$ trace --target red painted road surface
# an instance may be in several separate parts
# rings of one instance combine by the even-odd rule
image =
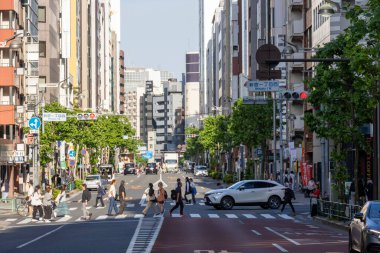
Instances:
[[[346,232],[338,230],[323,228],[313,225],[298,223],[293,220],[274,220],[272,221],[256,219],[244,220],[237,219],[185,218],[166,218],[153,248],[152,253],[254,253],[279,253],[283,252],[310,253],[348,253],[348,236]]]

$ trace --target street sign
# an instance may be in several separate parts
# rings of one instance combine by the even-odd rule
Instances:
[[[243,104],[247,105],[260,104],[267,104],[268,102],[267,100],[263,99],[256,99],[253,97],[244,97],[243,100]]]
[[[145,151],[145,153],[142,157],[142,158],[147,159],[151,159],[153,156],[153,152],[151,151]]]
[[[93,113],[80,113],[76,115],[78,121],[79,120],[96,120],[97,118],[97,114]]]
[[[84,156],[86,155],[86,149],[83,148],[81,151],[81,155]]]
[[[74,165],[75,167],[75,160],[70,160],[69,162],[69,166],[73,167]]]
[[[272,80],[262,81],[255,80],[247,82],[248,91],[255,92],[271,92],[278,91],[279,89],[279,81],[277,80]]]
[[[67,114],[65,113],[43,113],[43,121],[48,121],[52,122],[54,121],[63,122],[67,120]]]
[[[32,117],[28,122],[28,126],[33,130],[38,130],[40,128],[41,124],[41,120],[37,117]]]
[[[76,154],[74,150],[70,150],[68,153],[70,158],[73,157],[75,157]]]

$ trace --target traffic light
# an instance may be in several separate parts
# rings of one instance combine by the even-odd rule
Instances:
[[[308,97],[308,93],[305,91],[285,91],[283,94],[283,98],[286,100],[306,100]]]

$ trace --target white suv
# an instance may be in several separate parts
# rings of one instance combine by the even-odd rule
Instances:
[[[236,183],[225,189],[213,190],[205,193],[205,204],[212,206],[217,209],[225,209],[227,210],[233,208],[233,206],[246,206],[259,205],[266,210],[267,208],[276,209],[280,207],[285,191],[285,186],[282,185],[274,181],[266,180],[245,180]]]

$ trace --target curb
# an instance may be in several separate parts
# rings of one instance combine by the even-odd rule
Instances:
[[[349,225],[342,222],[334,221],[326,218],[315,216],[316,217],[312,217],[314,221],[327,225],[330,225],[335,227],[339,229],[346,230],[346,232],[349,228]]]

